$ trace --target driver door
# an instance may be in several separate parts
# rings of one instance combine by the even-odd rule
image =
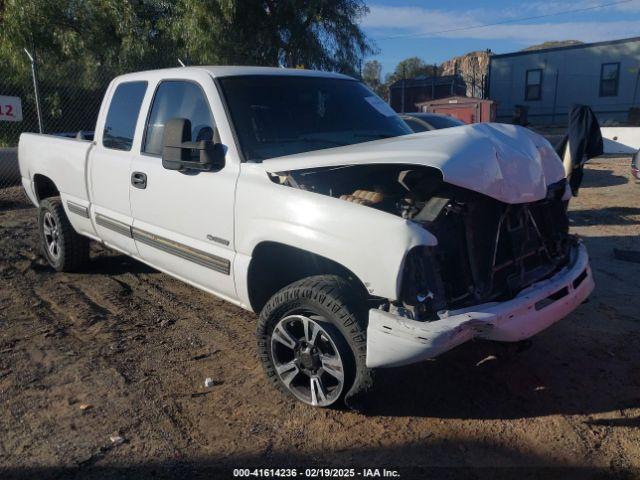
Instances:
[[[235,185],[239,170],[238,163],[228,161],[220,171],[177,171],[163,168],[161,159],[163,130],[167,120],[177,117],[189,119],[192,127],[192,140],[212,140],[215,127],[209,95],[218,95],[210,78],[211,83],[205,85],[189,80],[174,79],[161,81],[157,84],[145,126],[140,152],[133,161],[131,167],[130,201],[133,219],[133,236],[140,255],[148,263],[188,282],[223,297],[232,298],[236,296],[232,270],[234,255],[233,221]]]

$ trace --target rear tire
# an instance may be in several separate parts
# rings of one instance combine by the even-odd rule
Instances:
[[[89,262],[89,240],[76,232],[70,223],[64,210],[61,199],[57,196],[41,200],[38,212],[38,228],[43,255],[51,266],[58,271],[65,272],[78,271]]]
[[[284,287],[271,298],[261,312],[257,328],[258,352],[267,377],[278,390],[312,406],[325,407],[337,405],[362,384],[369,384],[370,372],[366,367],[366,303],[343,278],[333,275],[321,275],[307,278]]]

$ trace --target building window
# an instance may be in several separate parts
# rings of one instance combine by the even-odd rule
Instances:
[[[620,67],[620,62],[616,63],[605,63],[601,65],[600,84],[600,97],[617,96],[618,94],[619,73]]]
[[[542,69],[534,69],[532,70],[527,70],[526,73],[525,100],[530,101],[541,100],[542,80]]]

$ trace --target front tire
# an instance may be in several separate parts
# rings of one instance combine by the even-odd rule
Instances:
[[[89,240],[76,232],[70,223],[59,197],[52,197],[41,200],[38,211],[38,227],[41,245],[43,254],[50,265],[57,271],[68,272],[80,270],[89,260]]]
[[[366,303],[343,278],[333,275],[322,275],[307,278],[287,286],[274,295],[261,312],[257,331],[259,355],[268,378],[277,389],[309,405],[320,407],[336,406],[356,387],[369,379],[369,372],[365,365],[366,355]]]

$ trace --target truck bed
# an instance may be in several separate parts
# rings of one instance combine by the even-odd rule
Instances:
[[[35,173],[49,177],[57,187],[63,197],[68,197],[88,201],[88,195],[85,172],[87,164],[88,154],[93,145],[93,141],[51,135],[27,133],[23,133],[20,137],[18,151],[19,166],[23,185],[29,197],[34,204],[38,204],[37,196],[33,184]],[[37,172],[34,170],[37,160]]]

